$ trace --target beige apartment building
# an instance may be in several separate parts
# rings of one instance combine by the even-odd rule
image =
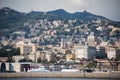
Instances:
[[[18,41],[20,42],[16,43],[16,46],[20,48],[20,55],[30,54],[34,54],[37,50],[37,46],[34,44],[30,42],[26,42],[26,43],[22,41]]]

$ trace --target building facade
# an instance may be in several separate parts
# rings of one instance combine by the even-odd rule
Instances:
[[[78,46],[76,50],[76,58],[80,58],[81,59],[82,58],[91,59],[97,56],[96,52],[96,48],[95,47],[87,46]]]
[[[35,53],[37,50],[37,46],[34,44],[30,42],[24,43],[26,42],[19,41],[21,42],[16,43],[16,46],[20,48],[20,55],[31,54]]]
[[[114,58],[120,58],[120,49],[110,48],[108,49],[107,50],[107,56],[109,59]]]
[[[95,37],[93,35],[89,35],[87,39],[88,45],[91,46],[95,46]]]

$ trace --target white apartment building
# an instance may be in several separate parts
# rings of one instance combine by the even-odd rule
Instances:
[[[109,59],[114,58],[119,58],[120,56],[120,49],[111,48],[107,49],[106,53],[107,51],[107,56]]]
[[[97,55],[96,51],[96,48],[95,47],[85,46],[78,46],[76,49],[75,55],[76,53],[76,59],[78,58],[82,59],[81,58],[91,59],[93,58]]]
[[[95,39],[94,35],[89,35],[87,39],[88,45],[91,46],[95,46]]]

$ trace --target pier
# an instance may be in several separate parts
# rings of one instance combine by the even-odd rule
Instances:
[[[120,79],[120,72],[99,72],[85,73],[81,72],[83,73],[79,72],[19,72],[15,73],[0,73],[0,78],[94,78],[109,79]]]

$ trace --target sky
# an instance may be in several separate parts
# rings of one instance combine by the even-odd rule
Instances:
[[[103,16],[109,19],[116,21],[120,21],[120,8],[119,3],[120,5],[120,0],[0,0],[0,8],[5,7],[9,7],[18,11],[23,12],[29,12],[33,10],[36,11],[46,11],[44,12],[58,9],[63,9],[71,13],[78,12],[87,11],[94,14]]]

